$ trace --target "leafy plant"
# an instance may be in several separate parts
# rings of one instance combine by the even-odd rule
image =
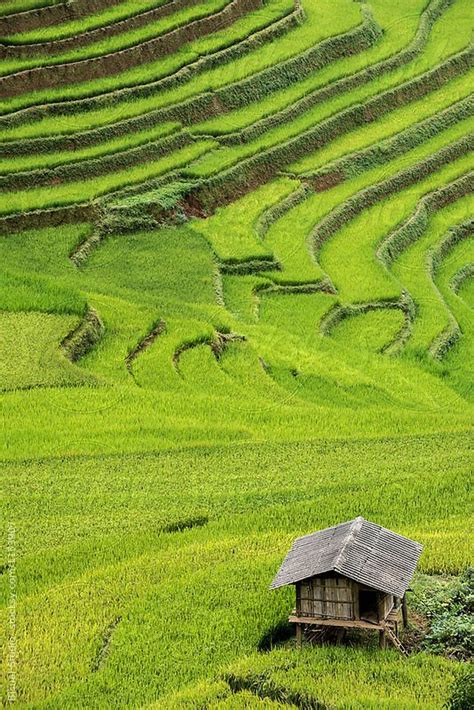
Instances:
[[[474,658],[474,567],[467,567],[457,584],[444,595],[440,594],[430,610],[431,624],[431,629],[425,640],[426,646],[436,652],[442,652],[450,656],[466,660]]]
[[[471,710],[474,706],[474,670],[473,666],[468,666],[465,670],[458,675],[454,684],[451,697],[445,706],[450,710]]]

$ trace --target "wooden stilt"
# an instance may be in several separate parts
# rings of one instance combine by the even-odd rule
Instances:
[[[386,645],[386,637],[385,630],[380,630],[379,633],[379,648],[381,649],[385,649]]]
[[[402,610],[403,626],[405,629],[408,625],[408,613],[406,597],[405,594],[402,599]]]
[[[298,649],[302,649],[302,630],[303,632],[302,624],[297,623],[296,626],[296,645]]]

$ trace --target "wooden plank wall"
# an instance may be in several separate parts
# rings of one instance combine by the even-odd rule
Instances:
[[[303,616],[333,619],[354,619],[353,586],[352,580],[342,577],[333,576],[324,578],[318,577],[300,582],[297,586],[297,614]]]
[[[379,618],[384,619],[388,616],[394,605],[394,599],[393,595],[380,593],[379,602]]]

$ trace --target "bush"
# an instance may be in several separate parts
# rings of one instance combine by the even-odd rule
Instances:
[[[474,706],[474,668],[470,665],[457,679],[454,685],[452,695],[446,706],[451,710],[471,710]]]
[[[474,567],[468,567],[458,582],[443,598],[443,594],[435,595],[432,610],[427,613],[432,620],[431,629],[425,640],[426,647],[430,650],[465,660],[473,659],[474,654]]]

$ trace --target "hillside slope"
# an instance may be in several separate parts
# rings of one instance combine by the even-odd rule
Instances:
[[[265,660],[255,654],[292,609],[291,591],[268,593],[268,584],[292,538],[360,514],[423,542],[422,571],[457,573],[469,562],[468,479],[473,407],[473,183],[472,6],[467,0],[369,0],[141,0],[7,0],[0,9],[0,352],[0,399],[4,429],[0,464],[6,501],[1,615],[9,619],[13,538],[16,591],[16,695],[19,706],[44,708],[169,707],[311,707],[442,708],[458,670],[456,663],[419,654],[402,663],[392,651],[381,659],[370,651],[315,649],[296,666],[292,651],[280,650]],[[312,661],[325,682],[311,686]]]

